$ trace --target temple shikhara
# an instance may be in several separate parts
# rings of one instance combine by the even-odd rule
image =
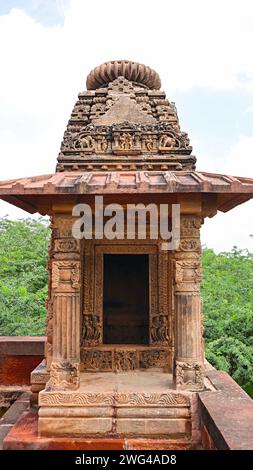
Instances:
[[[64,133],[54,174],[23,178],[0,183],[0,198],[33,214],[49,215],[51,219],[51,238],[48,257],[49,291],[47,305],[45,360],[32,372],[32,406],[38,409],[37,430],[39,439],[66,437],[80,439],[86,436],[107,436],[111,438],[166,439],[181,439],[194,444],[198,439],[198,396],[217,392],[208,374],[204,357],[203,326],[203,307],[200,293],[201,271],[201,252],[200,229],[206,217],[213,217],[218,211],[227,212],[253,197],[253,179],[196,171],[196,162],[188,135],[180,126],[176,107],[160,88],[160,76],[148,66],[129,61],[111,61],[97,67],[87,76],[86,90],[79,94]],[[96,196],[103,196],[103,207],[113,204],[120,205],[126,211],[127,205],[141,204],[146,217],[145,207],[151,204],[180,205],[180,242],[174,250],[164,250],[165,240],[159,235],[157,239],[152,238],[148,229],[146,237],[128,239],[126,231],[118,238],[108,239],[102,231],[99,237],[75,239],[72,228],[77,216],[72,213],[77,204],[88,204],[95,217],[95,200]],[[168,214],[168,227],[171,223],[171,213]]]

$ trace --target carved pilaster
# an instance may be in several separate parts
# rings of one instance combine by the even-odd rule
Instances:
[[[47,339],[45,347],[45,356],[47,368],[49,371],[52,360],[53,348],[53,316],[52,293],[52,262],[54,242],[54,231],[52,230],[53,226],[53,218],[51,218],[51,222],[50,226],[51,230],[51,235],[48,248],[48,260],[47,264],[48,274],[48,296],[45,303],[47,311],[46,322],[46,333]]]
[[[64,217],[55,217],[53,228],[53,245],[51,261],[51,294],[50,305],[52,310],[53,338],[53,354],[50,372],[50,379],[46,388],[55,389],[76,389],[79,385],[80,340],[80,250],[79,241],[72,238],[71,234],[72,218],[68,216]]]
[[[189,390],[202,390],[204,386],[203,352],[202,331],[202,306],[200,294],[201,268],[201,255],[200,230],[202,217],[186,215],[181,217],[181,239],[179,249],[175,252],[174,259],[174,281],[175,303],[175,367],[174,374],[177,388]]]

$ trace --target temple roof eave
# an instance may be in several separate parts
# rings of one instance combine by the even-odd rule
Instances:
[[[253,179],[211,173],[180,170],[182,171],[171,171],[107,172],[66,172],[9,180],[0,182],[0,198],[31,213],[39,211],[35,200],[54,197],[56,201],[63,196],[65,200],[74,196],[87,195],[123,195],[134,194],[138,195],[185,194],[194,194],[198,193],[216,195],[216,209],[221,211],[226,212],[248,200],[253,198]]]

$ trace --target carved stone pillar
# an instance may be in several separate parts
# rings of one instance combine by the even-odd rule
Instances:
[[[51,219],[51,226],[50,224],[51,232],[51,237],[49,241],[48,252],[48,259],[47,263],[48,275],[48,296],[46,300],[46,307],[47,311],[46,322],[46,332],[47,340],[45,346],[45,355],[47,370],[49,371],[51,366],[53,350],[53,316],[52,293],[52,263],[54,244],[54,233],[53,229],[52,218]]]
[[[196,390],[203,390],[204,384],[203,349],[202,334],[202,304],[200,294],[201,266],[201,255],[200,230],[202,218],[198,216],[190,216],[186,215],[181,217],[181,237],[179,249],[175,252],[174,271],[175,275],[174,279],[175,297],[175,368],[174,372],[177,389]]]
[[[80,243],[72,237],[71,231],[73,219],[69,216],[60,216],[55,216],[53,224],[53,244],[51,266],[52,266],[51,285],[51,294],[50,303],[52,307],[53,350],[50,371],[50,379],[46,389],[75,389],[79,387],[80,338]]]

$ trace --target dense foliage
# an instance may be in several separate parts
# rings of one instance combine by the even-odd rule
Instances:
[[[253,255],[246,251],[240,251],[235,248],[231,253],[222,253],[217,255],[210,249],[204,249],[203,254],[203,271],[202,294],[204,301],[204,313],[206,352],[207,359],[216,367],[226,371],[253,396]],[[45,309],[44,303],[47,292],[47,275],[46,266],[49,232],[48,223],[42,219],[38,221],[31,219],[12,221],[5,218],[0,220],[0,335],[44,335]]]
[[[226,371],[253,396],[253,255],[246,250],[239,250],[234,248],[231,253],[223,253],[216,255],[211,249],[205,249],[203,253],[203,270],[202,293],[204,301],[204,316],[206,351],[206,357],[215,367]]]
[[[47,272],[46,267],[47,251],[49,232],[48,223],[42,220],[37,221],[32,219],[28,219],[17,221],[12,221],[4,218],[0,220],[0,335],[44,335],[45,326],[45,299],[47,292]]]

